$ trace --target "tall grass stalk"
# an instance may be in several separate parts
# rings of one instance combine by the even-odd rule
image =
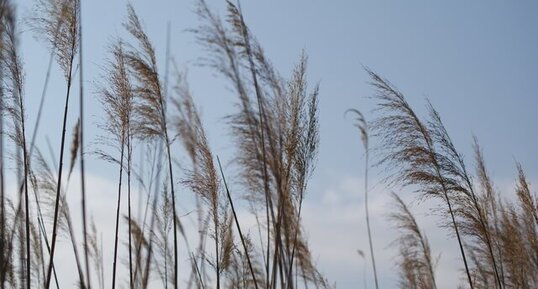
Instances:
[[[71,1],[43,1],[39,2],[38,7],[40,15],[35,19],[35,25],[40,34],[52,47],[57,49],[57,60],[64,73],[66,84],[66,92],[62,126],[59,163],[58,168],[58,177],[54,209],[54,215],[51,246],[49,262],[45,282],[45,288],[50,288],[50,284],[52,272],[52,266],[55,253],[57,237],[59,209],[61,194],[64,152],[67,121],[69,102],[72,83],[73,64],[78,47],[79,27],[78,10],[79,0]]]
[[[131,130],[131,125],[134,101],[133,98],[133,90],[127,70],[125,52],[121,42],[114,44],[111,52],[112,58],[110,61],[106,77],[107,81],[105,87],[101,88],[101,103],[106,115],[106,122],[103,127],[106,132],[112,137],[112,142],[103,136],[103,142],[120,151],[119,159],[100,151],[100,157],[118,164],[119,168],[117,200],[115,225],[114,252],[112,274],[112,288],[116,287],[116,274],[118,255],[119,232],[122,184],[122,180],[125,166],[123,161],[127,158],[128,182],[128,188],[130,191],[130,170],[132,149]],[[129,272],[130,276],[129,281],[132,287],[132,266],[129,264]],[[131,235],[131,218],[129,212],[128,219],[129,235]],[[132,243],[129,243],[129,251],[130,253]],[[130,201],[130,193],[127,200]]]
[[[166,110],[166,100],[161,85],[157,68],[156,58],[154,49],[148,37],[144,31],[138,17],[135,12],[133,7],[129,5],[128,8],[129,19],[125,26],[128,31],[138,42],[140,50],[133,49],[126,53],[127,62],[133,74],[136,84],[134,89],[139,99],[135,111],[138,115],[136,119],[137,134],[144,139],[158,138],[164,141],[166,151],[169,181],[173,214],[174,266],[174,288],[178,289],[178,253],[177,226],[176,199],[171,150],[171,140],[168,129]]]
[[[91,289],[91,279],[89,261],[88,229],[87,218],[86,188],[85,172],[84,152],[84,87],[83,66],[82,23],[82,9],[81,0],[79,0],[77,12],[79,24],[78,26],[79,48],[79,102],[80,132],[80,143],[79,148],[80,154],[79,158],[80,162],[81,192],[82,221],[83,231],[83,242],[85,261],[86,285],[88,289]]]
[[[129,258],[129,288],[132,289],[134,288],[133,279],[133,275],[132,252],[132,225],[131,202],[131,179],[132,161],[133,143],[131,129],[130,125],[131,125],[129,120],[127,134],[127,182],[128,204],[128,230],[129,234],[128,238]]]
[[[357,116],[355,125],[359,130],[361,135],[361,139],[365,152],[365,161],[364,184],[364,201],[366,222],[370,253],[373,272],[376,289],[380,288],[379,287],[375,259],[372,238],[370,222],[370,218],[368,204],[368,181],[369,159],[369,148],[368,129],[368,125],[363,115],[359,110],[353,109],[346,110],[346,114],[350,112],[355,114]]]
[[[5,232],[6,222],[6,215],[5,211],[6,207],[5,184],[4,175],[4,91],[3,87],[4,71],[4,66],[2,61],[0,61],[0,288],[5,289],[5,272],[7,271],[6,260]],[[7,1],[1,0],[0,3],[0,24],[0,55],[2,54],[3,48],[4,25],[2,24],[6,13],[8,13],[7,6]]]
[[[120,154],[119,167],[118,193],[117,194],[116,217],[115,225],[114,246],[112,276],[112,283],[111,288],[115,289],[116,281],[116,276],[117,262],[118,252],[119,230],[120,210],[121,198],[122,180],[123,170],[124,150],[124,146],[122,145]]]
[[[22,154],[21,160],[23,169],[21,178],[23,186],[24,200],[21,196],[20,204],[24,204],[25,220],[25,236],[24,241],[26,250],[24,258],[26,266],[21,274],[25,274],[26,288],[31,288],[31,263],[30,244],[31,240],[30,235],[30,216],[28,180],[29,176],[28,157],[28,153],[26,139],[25,112],[23,89],[23,76],[22,65],[18,50],[18,43],[15,17],[13,8],[9,7],[10,3],[6,3],[6,8],[12,11],[7,11],[2,23],[5,29],[1,56],[5,66],[8,71],[8,86],[9,94],[7,98],[10,102],[4,103],[7,107],[8,114],[13,118],[13,130],[12,137],[17,147],[18,155]]]
[[[4,81],[4,73],[5,65],[3,61],[0,61],[0,288],[5,289],[6,273],[8,269],[8,253],[6,241],[6,231],[5,229],[7,225],[6,212],[6,205],[7,199],[5,189],[5,184],[4,175],[5,171],[4,166],[4,133],[5,135],[4,126],[5,100]],[[5,31],[4,19],[9,18],[8,13],[11,13],[10,4],[7,0],[0,0],[0,55],[3,55]]]

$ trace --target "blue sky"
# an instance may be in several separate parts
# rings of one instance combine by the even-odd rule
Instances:
[[[309,84],[320,83],[321,148],[316,172],[311,180],[305,215],[305,222],[315,258],[327,277],[341,288],[355,288],[362,283],[362,262],[356,255],[356,249],[366,249],[362,198],[363,152],[358,133],[343,115],[347,108],[359,108],[371,119],[374,100],[366,98],[374,93],[362,66],[366,66],[387,78],[407,96],[410,103],[422,114],[428,98],[440,113],[456,145],[472,165],[472,135],[477,136],[484,150],[487,164],[500,190],[509,189],[515,177],[514,159],[520,161],[531,180],[538,181],[538,113],[538,33],[538,3],[534,1],[333,1],[311,0],[279,1],[243,1],[242,8],[247,22],[277,69],[286,77],[304,49],[309,57]],[[221,119],[233,111],[234,96],[230,94],[226,84],[210,69],[197,66],[197,59],[206,55],[188,30],[199,23],[194,12],[194,1],[137,0],[132,2],[156,48],[160,64],[164,62],[167,22],[171,23],[171,53],[181,69],[188,70],[191,87],[202,113],[214,151],[230,160],[233,150],[229,131]],[[122,24],[126,15],[126,1],[92,0],[83,2],[84,56],[88,115],[87,126],[90,144],[99,132],[95,127],[101,115],[93,84],[98,80],[107,56],[107,47],[115,37],[125,35]],[[27,78],[26,95],[29,110],[28,115],[32,123],[43,83],[49,51],[23,26],[22,46]],[[374,232],[380,232],[375,242],[380,253],[383,288],[393,288],[397,276],[392,268],[389,227],[384,217],[390,207],[386,205],[388,189],[376,181],[384,175],[374,168],[372,175],[375,194],[372,200],[376,218]],[[63,76],[55,64],[37,145],[45,149],[45,135],[51,139],[53,148],[59,147],[58,139],[64,91]],[[454,288],[453,277],[460,266],[455,249],[444,232],[435,231],[436,222],[424,217],[423,225],[431,230],[433,251],[443,252],[438,271],[441,288]],[[89,161],[88,172],[103,183],[113,182],[114,168],[99,161]],[[24,18],[31,15],[32,0],[20,0],[19,15]],[[207,1],[222,14],[225,10],[223,1]],[[426,213],[428,204],[424,204],[416,210]],[[70,106],[74,113],[78,104],[75,99]],[[73,113],[71,117],[71,128],[77,116]]]

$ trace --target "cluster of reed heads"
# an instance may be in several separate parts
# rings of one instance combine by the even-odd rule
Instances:
[[[51,56],[36,121],[30,131],[25,110],[25,74],[18,46],[19,33],[14,2],[0,0],[0,288],[60,288],[65,286],[54,265],[59,239],[67,240],[76,266],[78,283],[70,285],[82,288],[156,288],[282,288],[333,288],[315,266],[301,222],[303,203],[316,162],[319,143],[318,86],[309,89],[307,81],[307,57],[303,54],[287,80],[278,73],[245,23],[239,4],[228,2],[225,20],[210,9],[205,1],[199,0],[195,9],[201,24],[191,31],[207,55],[200,61],[225,79],[237,98],[236,111],[226,117],[234,141],[233,177],[227,179],[219,158],[210,147],[200,114],[196,106],[185,75],[176,70],[169,72],[170,58],[167,54],[164,69],[159,67],[154,47],[133,7],[127,6],[128,16],[124,24],[128,37],[113,40],[102,78],[94,81],[94,94],[85,94],[80,0],[39,0],[29,25],[50,49]],[[381,143],[381,164],[394,169],[389,182],[414,187],[422,198],[439,198],[445,205],[438,210],[447,216],[447,230],[454,233],[461,252],[467,282],[461,288],[537,288],[538,282],[538,214],[536,196],[532,194],[522,169],[518,164],[517,205],[500,199],[487,172],[480,149],[476,143],[476,175],[471,175],[451,141],[437,112],[430,106],[430,119],[419,119],[400,92],[374,72],[369,71],[379,104],[379,117],[371,124],[355,109],[366,153],[366,181],[368,177],[369,126]],[[391,217],[399,232],[401,288],[435,288],[435,258],[425,237],[407,206],[395,195],[396,209]],[[114,232],[98,232],[87,205],[84,161],[87,157],[98,158],[111,163],[118,170]],[[53,59],[65,76],[65,99],[59,153],[50,163],[35,144]],[[103,112],[98,148],[87,149],[84,145],[84,98],[99,97]],[[195,200],[194,219],[198,230],[186,231],[182,223],[186,217],[178,213],[177,194],[191,194]],[[78,165],[81,203],[67,202],[71,176]],[[238,201],[247,204],[256,226],[246,229],[237,212]],[[366,183],[365,187],[367,226],[375,284],[379,288],[369,221]],[[67,119],[73,109],[68,103],[78,80],[78,120]],[[110,280],[105,280],[104,254],[112,257]],[[69,122],[73,124],[68,161],[64,156]],[[114,236],[114,244],[102,244],[102,233]],[[80,213],[80,224],[75,222],[70,206]],[[132,208],[134,187],[138,187],[137,206]],[[179,150],[186,156],[187,163],[177,161]],[[123,266],[127,276],[119,276],[118,269]],[[179,256],[180,246],[189,256]],[[137,151],[146,152],[139,157],[135,156]],[[230,179],[237,190],[231,191]],[[127,211],[120,210],[126,201]]]
[[[416,194],[418,199],[425,202],[431,200],[433,212],[444,220],[440,226],[453,236],[460,253],[462,279],[458,288],[538,288],[538,198],[532,191],[521,164],[516,162],[517,176],[514,198],[507,193],[501,194],[494,184],[488,172],[478,140],[474,137],[474,169],[469,170],[463,156],[455,147],[439,114],[429,102],[427,106],[428,117],[420,117],[409,104],[403,94],[391,83],[371,70],[366,69],[371,78],[371,84],[375,90],[374,98],[377,102],[377,118],[370,123],[366,122],[362,112],[353,109],[348,111],[357,116],[356,126],[360,129],[366,154],[366,179],[368,168],[368,141],[369,133],[378,140],[379,147],[373,149],[378,157],[377,164],[390,173],[384,180],[390,185],[396,185],[400,188],[407,187]],[[390,221],[399,232],[399,236],[394,242],[399,252],[396,263],[399,273],[399,288],[437,288],[435,267],[440,259],[433,252],[425,233],[420,228],[408,205],[397,194],[392,193],[395,207],[389,214]],[[374,252],[370,241],[374,278],[377,286]],[[371,239],[368,217],[368,208],[366,203],[368,234]],[[367,198],[368,189],[367,185],[364,192]]]

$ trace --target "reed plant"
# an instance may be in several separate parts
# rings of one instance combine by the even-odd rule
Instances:
[[[536,195],[531,192],[521,165],[517,162],[518,182],[515,188],[518,204],[501,199],[488,173],[481,149],[476,138],[473,145],[475,154],[474,158],[476,171],[474,175],[468,170],[464,157],[456,148],[439,114],[428,101],[427,105],[428,117],[421,118],[409,104],[404,94],[388,81],[370,69],[366,69],[371,78],[371,84],[375,90],[374,98],[377,102],[376,118],[372,123],[373,137],[378,139],[379,145],[376,149],[378,161],[377,165],[383,167],[389,173],[385,180],[389,186],[408,187],[417,192],[419,200],[440,199],[446,206],[436,209],[449,221],[441,226],[454,234],[461,253],[463,267],[468,283],[464,288],[531,288],[536,285],[533,261],[532,253],[536,238],[536,203]],[[390,220],[399,230],[401,235],[395,241],[400,247],[400,259],[398,263],[401,273],[401,288],[436,288],[433,257],[427,240],[407,206],[398,196],[394,195],[397,211],[391,214]],[[358,125],[364,140],[365,128],[364,116],[357,110],[352,110],[358,117]],[[521,262],[516,270],[513,261]]]
[[[37,0],[34,14],[29,20],[30,27],[49,48],[51,55],[34,127],[28,127],[23,60],[20,53],[18,24],[15,1],[0,0],[0,288],[65,288],[65,277],[55,257],[62,241],[67,241],[69,257],[75,265],[77,287],[146,289],[156,287],[290,289],[335,287],[318,271],[303,223],[305,200],[311,190],[309,182],[316,167],[320,142],[319,85],[308,82],[308,56],[302,51],[287,78],[274,67],[246,22],[239,2],[226,1],[225,15],[218,14],[203,0],[197,0],[195,11],[200,23],[190,31],[205,54],[198,62],[225,80],[235,99],[236,109],[227,113],[224,124],[228,127],[234,149],[231,159],[221,161],[222,152],[213,147],[193,90],[189,86],[187,74],[179,71],[172,59],[168,45],[162,69],[158,50],[132,5],[127,5],[126,33],[111,42],[108,59],[102,60],[102,78],[85,81],[81,17],[84,10],[80,0]],[[455,237],[466,282],[461,288],[529,289],[538,287],[538,200],[520,163],[515,164],[517,176],[513,201],[502,198],[489,173],[482,150],[475,138],[474,145],[474,171],[455,146],[438,112],[428,103],[426,117],[419,115],[395,85],[367,68],[378,106],[370,123],[359,110],[352,109],[365,152],[364,180],[364,208],[371,265],[376,288],[383,288],[375,257],[377,246],[369,205],[369,169],[379,166],[387,172],[386,183],[399,189],[411,188],[414,197],[429,205],[431,199],[437,200],[434,206],[444,222],[442,228]],[[435,243],[431,245],[401,192],[393,195],[394,208],[388,218],[398,233],[394,243],[398,249],[397,264],[400,288],[437,289]],[[114,231],[99,231],[87,203],[92,199],[85,164],[88,157],[110,163],[117,172]],[[59,156],[50,148],[51,162],[36,143],[42,111],[56,110],[44,104],[54,59],[65,79],[65,95],[59,139]],[[102,114],[97,125],[101,130],[98,136],[88,136],[85,130],[85,103],[88,96],[99,98]],[[71,177],[80,172],[80,225],[73,211]],[[69,107],[78,73],[79,110],[74,111]],[[92,94],[85,90],[87,83],[92,83]],[[88,137],[98,141],[86,147]],[[248,226],[248,213],[256,224]],[[106,234],[115,236],[108,245]],[[8,189],[7,182],[14,182],[14,189]],[[108,265],[112,272],[107,280]]]

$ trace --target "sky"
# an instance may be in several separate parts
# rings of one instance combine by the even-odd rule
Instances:
[[[533,185],[538,181],[538,115],[536,111],[538,104],[538,33],[538,3],[534,1],[369,1],[278,0],[274,1],[243,1],[242,8],[247,23],[282,76],[288,76],[304,50],[309,57],[308,76],[310,86],[320,83],[320,121],[321,143],[316,171],[310,181],[303,220],[314,258],[320,269],[337,288],[350,289],[362,284],[365,263],[356,252],[367,249],[363,196],[364,153],[358,132],[343,114],[348,108],[357,108],[364,112],[367,119],[373,118],[374,100],[367,98],[374,93],[364,66],[387,78],[405,94],[409,102],[420,114],[424,114],[427,99],[438,110],[456,145],[472,165],[472,140],[475,135],[482,146],[489,170],[503,196],[510,198],[515,177],[515,161],[520,161]],[[233,157],[233,142],[223,118],[234,110],[235,97],[221,78],[208,68],[197,65],[206,52],[195,41],[190,29],[199,25],[193,0],[132,0],[133,4],[154,44],[163,69],[166,47],[166,27],[170,22],[170,53],[182,71],[186,71],[196,101],[201,110],[213,150],[229,162]],[[83,0],[83,40],[88,146],[96,147],[97,123],[102,122],[102,114],[96,94],[96,84],[101,82],[108,48],[116,37],[123,36],[127,0]],[[381,168],[371,170],[371,205],[374,238],[382,288],[396,288],[397,276],[394,265],[395,251],[391,242],[396,236],[386,218],[392,207],[387,193],[400,188],[389,188],[380,181],[384,176]],[[26,72],[26,97],[29,121],[33,126],[50,53],[46,47],[24,23],[32,14],[33,0],[17,0],[22,32],[21,46]],[[418,213],[419,223],[428,233],[434,251],[441,256],[437,270],[439,288],[455,288],[454,280],[460,278],[461,265],[455,241],[443,231],[436,229],[441,221],[427,214],[429,205],[414,202],[413,209]],[[114,167],[99,160],[88,159],[89,191],[96,190],[90,205],[95,209],[96,221],[102,231],[112,232],[110,209],[113,205],[116,173]],[[37,145],[45,151],[47,136],[53,148],[58,148],[65,86],[58,66],[54,64]],[[224,1],[207,1],[221,16],[225,11]],[[73,98],[69,127],[75,124],[78,100]],[[371,273],[366,265],[367,283],[371,289]],[[405,200],[412,201],[414,197],[403,191]]]

